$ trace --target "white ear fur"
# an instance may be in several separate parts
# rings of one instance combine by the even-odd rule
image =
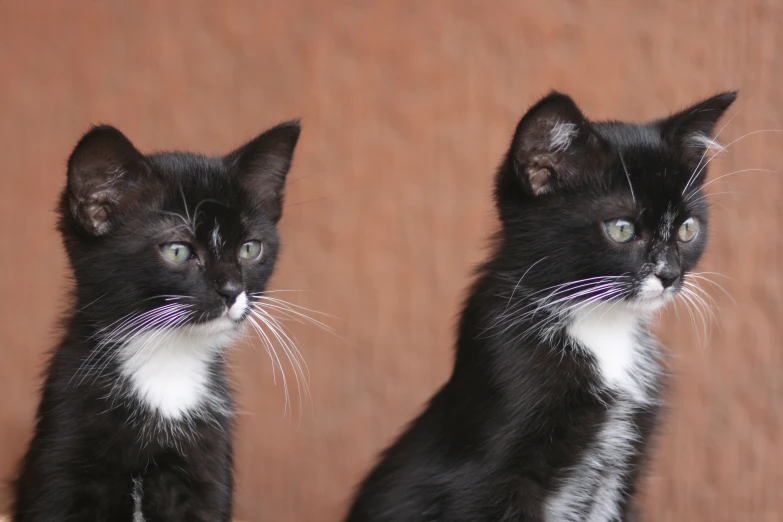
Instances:
[[[567,150],[578,133],[577,125],[573,123],[560,121],[555,121],[552,125],[549,138],[550,139],[549,150],[553,152],[561,152]]]
[[[691,136],[688,141],[692,143],[696,147],[702,149],[706,149],[709,154],[716,155],[725,151],[725,147],[713,138],[700,133],[696,133]]]

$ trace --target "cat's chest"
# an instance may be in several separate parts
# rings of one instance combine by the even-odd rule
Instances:
[[[216,361],[221,355],[222,347],[232,340],[227,336],[211,335],[196,328],[175,329],[150,331],[135,337],[122,346],[120,357],[120,370],[126,380],[128,391],[137,401],[166,421],[183,421],[194,416],[203,416],[207,410],[224,409],[228,412],[229,405],[225,399],[223,390],[217,385],[219,377],[216,373]]]
[[[614,399],[607,403],[604,419],[591,437],[592,441],[572,466],[561,471],[556,487],[550,492],[545,506],[546,518],[549,522],[572,521],[608,522],[621,519],[625,490],[639,450],[636,443],[644,437],[636,418],[657,401],[654,383],[658,372],[655,349],[638,318],[627,312],[598,307],[576,316],[567,331],[570,341],[591,360],[601,389],[609,392]]]
[[[576,349],[590,358],[600,386],[641,405],[656,401],[651,392],[659,370],[655,345],[638,316],[624,309],[613,308],[612,303],[593,307],[575,314],[566,331],[569,340]]]

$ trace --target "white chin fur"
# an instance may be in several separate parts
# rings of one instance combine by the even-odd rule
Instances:
[[[153,330],[142,333],[129,340],[121,349],[120,368],[122,373],[129,381],[132,392],[145,406],[169,420],[181,420],[210,403],[214,405],[216,401],[211,388],[211,365],[225,348],[241,334],[241,326],[229,317],[230,313],[209,322],[161,330]]]
[[[248,305],[248,300],[246,292],[243,291],[236,299],[232,306],[229,309],[227,313],[230,318],[236,321],[241,319],[247,311]]]
[[[672,300],[676,292],[673,287],[664,288],[659,278],[654,275],[650,275],[644,280],[636,297],[632,300],[628,302],[628,308],[632,311],[639,313],[646,314],[652,313],[660,309]]]

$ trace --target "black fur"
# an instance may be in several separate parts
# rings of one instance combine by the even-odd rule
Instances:
[[[280,244],[275,227],[281,213],[282,191],[300,129],[296,121],[275,127],[226,157],[207,157],[184,153],[141,154],[120,131],[108,126],[95,127],[82,138],[68,161],[68,181],[59,203],[59,227],[75,277],[73,311],[64,319],[65,335],[49,361],[34,434],[15,485],[14,522],[88,521],[127,522],[134,520],[134,491],[140,499],[144,521],[230,521],[232,505],[232,403],[219,350],[211,355],[210,400],[182,420],[164,420],[159,413],[141,401],[120,371],[118,360],[123,342],[105,342],[110,331],[127,317],[136,317],[172,302],[171,295],[190,308],[178,326],[203,324],[224,314],[238,291],[263,292],[274,266]],[[171,242],[188,243],[195,255],[180,265],[165,260],[159,245]],[[257,262],[238,259],[240,245],[249,240],[261,240],[265,252]],[[210,232],[218,222],[222,233],[219,250],[210,246]],[[232,324],[225,319],[228,328],[238,328],[244,317]],[[163,328],[174,323],[159,322]]]
[[[701,170],[686,189],[691,175],[706,164],[706,147],[693,136],[712,137],[716,122],[736,97],[733,92],[720,95],[665,119],[643,125],[588,121],[569,97],[554,92],[539,102],[521,119],[508,153],[497,174],[495,196],[501,223],[491,258],[479,271],[461,316],[453,372],[422,413],[382,455],[379,463],[362,483],[346,521],[350,522],[483,521],[546,521],[545,502],[563,483],[566,472],[578,462],[591,445],[620,397],[602,382],[591,355],[569,343],[564,330],[569,321],[535,300],[543,296],[578,304],[601,295],[597,285],[567,286],[571,282],[599,276],[618,276],[623,290],[607,298],[631,306],[638,301],[641,283],[660,262],[675,293],[701,256],[707,237],[707,206],[700,193],[707,170]],[[654,378],[645,384],[650,403],[630,406],[636,439],[622,486],[618,520],[634,520],[633,500],[660,405],[660,379]],[[615,243],[607,237],[604,222],[623,217],[637,225],[637,235],[628,243]],[[677,229],[689,215],[701,220],[701,233],[690,243],[677,240]],[[568,124],[568,146],[552,146],[554,125]],[[572,520],[584,520],[594,501],[592,492]],[[673,211],[676,218],[667,226],[673,237],[662,237],[663,215]],[[644,334],[640,340],[649,344],[652,359],[654,348]],[[553,294],[548,290],[562,283],[562,290]]]

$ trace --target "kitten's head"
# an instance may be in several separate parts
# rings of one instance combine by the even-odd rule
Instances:
[[[82,138],[69,158],[67,185],[60,200],[60,227],[76,279],[77,301],[92,324],[110,330],[118,342],[144,330],[196,324],[207,334],[236,331],[258,294],[266,288],[280,247],[276,224],[281,216],[283,188],[301,128],[295,121],[272,128],[225,157],[208,157],[184,153],[141,154],[119,130],[108,126],[95,127]]]
[[[549,94],[526,113],[518,125],[510,150],[497,176],[496,198],[503,226],[503,247],[508,261],[526,273],[520,284],[536,292],[549,303],[573,304],[588,301],[623,300],[634,310],[642,312],[658,309],[682,289],[684,279],[700,258],[706,245],[708,226],[707,204],[702,190],[712,149],[720,146],[713,140],[716,123],[737,96],[732,92],[715,96],[667,118],[640,125],[617,122],[590,122],[569,97],[558,93]]]

